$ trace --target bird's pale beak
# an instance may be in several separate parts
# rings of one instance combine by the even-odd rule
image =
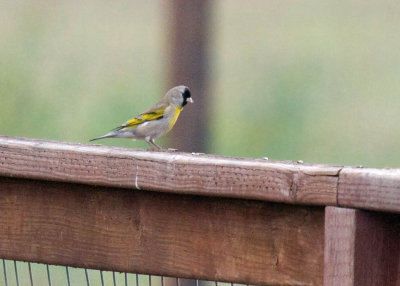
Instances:
[[[187,97],[187,102],[192,103],[194,103],[193,99],[190,97],[188,99]]]

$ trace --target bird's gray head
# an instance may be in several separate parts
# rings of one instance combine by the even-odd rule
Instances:
[[[188,102],[193,104],[193,100],[191,96],[191,93],[188,87],[181,85],[183,86],[177,86],[171,89],[167,92],[166,96],[170,98],[171,103],[172,103],[177,106],[185,106]]]

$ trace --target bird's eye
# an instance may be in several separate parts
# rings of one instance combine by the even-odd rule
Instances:
[[[184,95],[182,96],[186,99],[190,97],[191,97],[191,93],[189,89],[187,88],[185,88],[185,89],[182,95]]]

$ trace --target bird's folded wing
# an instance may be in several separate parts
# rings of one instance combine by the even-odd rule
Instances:
[[[136,117],[127,121],[123,124],[115,129],[116,130],[121,130],[132,129],[136,128],[139,124],[149,121],[158,120],[162,118],[163,118],[164,112],[166,108],[165,107],[154,110],[150,112],[143,113]]]

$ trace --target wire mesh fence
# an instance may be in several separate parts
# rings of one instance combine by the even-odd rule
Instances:
[[[0,286],[93,286],[243,286],[243,284],[229,283],[212,281],[181,279],[161,276],[104,271],[91,269],[51,265],[38,263],[24,262],[12,260],[0,259]]]

